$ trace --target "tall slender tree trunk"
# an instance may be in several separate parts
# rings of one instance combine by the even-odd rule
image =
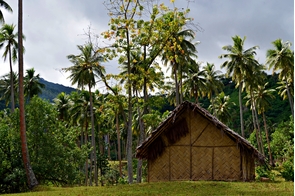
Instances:
[[[127,139],[127,164],[128,180],[129,184],[132,184],[133,182],[133,162],[132,157],[133,159],[132,148],[132,140],[133,142],[132,135],[132,95],[131,78],[131,70],[130,47],[129,33],[127,28],[126,30],[127,48],[127,54],[128,72],[128,77],[127,81],[128,85],[128,92],[127,90],[128,96],[128,120]]]
[[[240,82],[239,87],[239,99],[240,113],[240,117],[241,131],[242,137],[245,138],[244,127],[243,112],[242,97],[242,82]]]
[[[91,90],[91,86],[89,85],[90,104],[90,108],[91,122],[91,142],[93,150],[92,149],[91,155],[92,153],[91,166],[91,170],[89,171],[92,171],[93,165],[94,163],[94,177],[95,185],[98,186],[98,182],[97,165],[96,147],[95,138],[94,120],[93,103],[93,99]],[[90,185],[92,185],[92,173],[90,173]]]
[[[261,143],[260,143],[258,130],[255,118],[254,110],[253,107],[254,109],[253,103],[254,105],[252,95],[251,93],[251,101],[250,99],[251,103],[252,111],[251,109],[252,113],[252,117],[254,129],[256,135],[256,139],[259,153],[260,152],[262,152]]]
[[[107,141],[108,155],[108,159],[111,160],[111,148],[110,139],[110,135],[111,134],[107,133]]]
[[[261,148],[261,152],[264,156],[265,155],[264,150],[263,144],[261,131],[260,126],[260,125],[256,109],[255,104],[254,102],[254,113],[257,125],[259,136],[259,140]]]
[[[287,81],[285,81],[287,93],[288,97],[291,110],[293,118],[294,118],[294,105],[292,97],[290,91],[290,89],[289,89]]]
[[[84,134],[83,130],[83,126],[81,126],[81,130],[80,143],[80,149],[81,149],[84,143],[83,142]],[[81,166],[80,169],[81,173],[83,173],[83,166]],[[80,185],[83,184],[81,180],[79,183]]]
[[[178,82],[177,71],[176,66],[174,69],[174,74],[175,84],[176,98],[176,105],[177,107],[180,103],[179,94],[179,86]],[[173,67],[177,65],[173,62]]]
[[[19,46],[18,50],[19,60],[19,99],[20,119],[20,129],[21,143],[22,157],[26,173],[28,186],[31,190],[32,189],[39,184],[36,178],[30,163],[28,147],[27,148],[26,129],[25,118],[24,97],[24,89],[23,85],[24,81],[23,70],[23,55],[22,28],[22,24],[23,20],[22,16],[23,14],[22,10],[23,10],[22,0],[19,0],[18,3],[19,3],[18,8],[18,40]]]
[[[180,81],[179,79],[180,83],[179,81],[180,96],[180,105],[183,101],[183,89],[182,74],[182,68],[180,68]]]
[[[265,114],[263,111],[262,116],[263,114],[264,128],[265,128],[266,138],[268,146],[269,158],[269,162],[271,166],[274,166],[273,159],[272,160],[272,155],[270,146],[269,135],[266,121]]]
[[[140,132],[139,141],[139,146],[144,140],[145,130],[144,125],[142,120],[142,116],[140,110],[139,105],[137,105],[137,110],[139,117],[138,121],[139,121]],[[141,183],[142,179],[142,159],[138,159],[137,168],[137,183]],[[137,95],[137,100],[138,98],[138,93]],[[137,102],[138,104],[138,101]]]
[[[88,177],[89,179],[88,174],[88,155],[87,155],[85,163],[85,186],[89,185],[88,184]],[[88,143],[88,123],[86,119],[85,132],[85,137],[84,141],[87,146]]]
[[[118,153],[117,152],[118,156],[119,166],[119,172],[121,178],[122,176],[122,170],[121,155],[121,146],[120,137],[119,122],[118,113],[116,113],[116,121],[117,137]]]
[[[13,114],[15,107],[15,101],[14,97],[15,99],[14,90],[15,90],[14,87],[14,76],[12,66],[11,53],[11,49],[9,46],[9,56],[10,72],[10,82],[11,98],[11,111]]]
[[[81,149],[84,143],[83,141],[84,135],[83,126],[81,126],[81,130],[80,143],[80,147]]]
[[[140,135],[139,138],[139,144],[140,146],[145,139],[145,127],[142,118],[142,116],[148,113],[148,107],[147,109],[148,100],[147,79],[145,75],[144,77],[143,87],[144,105],[143,110],[143,114],[141,115],[139,107],[137,108],[139,116]],[[137,170],[137,183],[141,183],[142,181],[142,167],[143,161],[142,159],[138,159]],[[144,46],[144,62],[146,62],[146,46]],[[147,69],[144,71],[148,71]],[[138,98],[138,95],[137,96]]]

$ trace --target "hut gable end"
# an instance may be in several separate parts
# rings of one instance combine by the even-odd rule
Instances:
[[[148,163],[148,181],[194,180],[210,180],[249,181],[254,180],[255,176],[254,172],[255,160],[265,164],[265,158],[246,140],[219,121],[216,117],[212,116],[209,112],[197,105],[189,102],[184,102],[171,112],[167,119],[161,123],[141,145],[137,147],[137,158],[143,159],[147,159]]]

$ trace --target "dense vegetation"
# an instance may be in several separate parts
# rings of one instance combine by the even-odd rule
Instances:
[[[76,185],[95,186],[108,184],[142,182],[146,176],[146,163],[135,158],[135,149],[167,116],[169,112],[186,100],[194,102],[207,109],[221,121],[250,141],[266,158],[275,173],[264,166],[257,167],[257,177],[267,177],[275,181],[274,175],[280,175],[286,180],[293,180],[293,143],[294,139],[293,110],[294,97],[293,86],[294,52],[290,50],[291,43],[278,39],[272,42],[273,47],[266,52],[267,61],[263,65],[255,59],[257,45],[245,50],[244,43],[247,37],[232,36],[233,44],[222,47],[227,53],[218,56],[225,60],[221,66],[226,69],[226,74],[214,69],[215,65],[208,62],[204,64],[197,61],[197,46],[194,39],[196,29],[188,29],[188,23],[193,21],[188,17],[189,10],[170,9],[162,4],[156,5],[150,10],[145,10],[145,6],[136,1],[111,1],[106,6],[112,16],[109,24],[111,29],[101,34],[106,38],[115,42],[109,47],[98,47],[91,38],[90,32],[86,44],[77,46],[80,53],[66,56],[73,65],[62,70],[70,73],[69,80],[78,86],[79,91],[44,81],[33,69],[26,70],[22,86],[20,82],[21,78],[12,70],[0,79],[0,95],[5,104],[0,114],[0,193],[24,191],[35,186],[29,177],[36,177],[40,185],[61,186]],[[122,73],[117,75],[106,73],[103,62],[117,58]],[[0,44],[8,43],[4,35],[14,30],[14,26],[4,25],[0,33]],[[22,97],[26,102],[24,119],[19,120]],[[108,92],[104,94],[94,89],[99,81],[105,86]],[[163,68],[160,64],[168,66],[172,72],[170,77],[164,78]],[[267,68],[278,72],[272,75],[266,74]],[[122,15],[112,15],[117,9],[121,9]],[[20,135],[25,118],[26,131]],[[145,20],[140,17],[144,12],[149,13]],[[117,85],[112,86],[110,81],[116,81]],[[117,163],[110,165],[112,159]],[[17,55],[10,57],[17,60]],[[9,47],[17,48],[17,44]],[[19,87],[23,87],[23,93]]]

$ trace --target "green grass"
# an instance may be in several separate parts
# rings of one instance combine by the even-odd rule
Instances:
[[[294,195],[294,182],[276,182],[272,183],[268,182],[250,182],[252,183],[244,182],[231,182],[209,181],[180,181],[176,182],[147,183],[127,185],[122,185],[99,187],[70,187],[66,188],[48,187],[41,186],[37,188],[38,191],[31,192],[18,194],[12,194],[10,195],[17,196],[87,196],[97,195],[101,196],[108,195],[114,196],[112,195],[141,195],[156,195],[160,196],[167,195],[258,195],[262,196],[267,195],[267,196],[276,195]]]

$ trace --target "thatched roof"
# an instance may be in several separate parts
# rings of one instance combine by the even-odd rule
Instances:
[[[220,121],[214,116],[212,115],[206,110],[200,107],[199,105],[185,101],[180,105],[173,110],[169,115],[166,120],[163,121],[151,134],[141,145],[137,147],[136,157],[142,159],[149,159],[147,160],[155,159],[163,153],[165,149],[165,143],[160,135],[164,134],[168,140],[169,144],[173,144],[188,133],[188,129],[187,126],[186,121],[178,123],[174,126],[173,124],[178,117],[185,111],[188,109],[197,112],[214,124],[217,128],[221,130],[241,147],[251,153],[253,157],[261,163],[265,164],[265,157],[256,149],[245,139],[237,133],[232,130]],[[170,128],[172,124],[173,125],[173,129],[169,131],[166,131],[169,126]]]

